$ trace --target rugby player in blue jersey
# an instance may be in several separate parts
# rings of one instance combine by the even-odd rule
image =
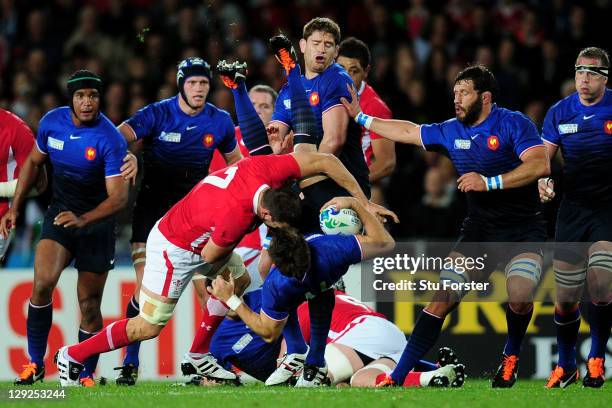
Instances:
[[[193,57],[179,62],[177,73],[178,94],[173,97],[147,105],[118,127],[133,151],[143,150],[144,175],[133,212],[132,231],[132,259],[137,279],[137,287],[126,311],[126,318],[138,317],[140,285],[144,271],[147,238],[154,224],[175,204],[181,199],[201,180],[206,177],[215,149],[220,151],[228,165],[241,159],[242,155],[236,141],[233,121],[228,113],[207,102],[212,74],[209,64],[201,58]],[[134,385],[138,374],[140,341],[129,345],[116,382],[120,385]],[[192,358],[187,354],[186,359]]]
[[[575,78],[576,92],[553,105],[546,115],[541,135],[552,159],[560,148],[563,158],[563,196],[559,209],[556,228],[554,266],[557,294],[554,320],[557,332],[558,362],[547,383],[548,388],[565,388],[579,379],[576,361],[576,342],[581,319],[579,304],[586,281],[590,302],[589,307],[591,346],[587,363],[587,373],[583,380],[584,387],[600,387],[604,384],[605,354],[612,322],[612,207],[612,91],[606,88],[609,70],[609,56],[605,50],[593,46],[580,51],[575,64]],[[551,179],[540,180],[541,201],[547,202],[554,197],[554,185]],[[585,244],[562,244],[580,242]]]
[[[33,292],[28,306],[27,329],[28,350],[30,361],[14,384],[29,385],[42,380],[45,373],[44,360],[53,312],[52,293],[63,270],[73,262],[78,272],[77,294],[81,313],[79,339],[83,340],[103,327],[100,305],[108,271],[114,268],[115,214],[126,205],[128,198],[128,181],[122,177],[121,170],[128,146],[115,126],[100,110],[101,78],[89,71],[80,70],[70,76],[67,83],[70,105],[51,110],[40,121],[36,143],[21,171],[12,207],[0,223],[2,235],[6,236],[10,228],[15,226],[21,206],[35,182],[37,174],[46,161],[50,162],[53,174],[53,198],[44,218],[41,239],[36,249]],[[81,374],[81,384],[87,386],[95,384],[92,378],[98,358],[93,355],[85,364],[86,368]]]
[[[532,315],[532,295],[541,275],[541,247],[538,243],[546,240],[546,230],[539,200],[537,180],[550,173],[549,158],[535,126],[524,114],[499,107],[494,103],[496,82],[492,73],[483,65],[474,65],[463,70],[456,77],[454,87],[455,118],[439,124],[420,125],[407,121],[378,119],[361,113],[355,89],[351,89],[352,101],[342,100],[345,106],[358,123],[386,138],[399,142],[419,145],[428,150],[438,151],[450,157],[459,175],[458,189],[467,193],[468,214],[464,221],[460,238],[451,252],[450,257],[478,257],[487,254],[486,267],[479,271],[474,269],[464,273],[448,270],[441,270],[440,280],[462,284],[484,279],[498,263],[506,264],[507,289],[509,301],[506,312],[508,335],[500,365],[492,381],[493,387],[511,387],[516,381],[521,344]],[[392,374],[379,379],[380,386],[399,385],[414,365],[436,342],[446,316],[455,309],[466,291],[440,290],[420,315],[401,359]],[[487,242],[506,242],[515,244],[501,247]]]
[[[282,330],[289,321],[296,323],[296,308],[305,300],[309,300],[309,308],[311,321],[311,334],[310,349],[301,375],[296,385],[305,387],[322,385],[327,377],[324,354],[327,337],[330,328],[333,305],[331,309],[313,308],[312,304],[317,304],[320,297],[330,294],[334,297],[332,287],[348,270],[349,266],[382,254],[393,247],[394,241],[381,222],[361,204],[351,197],[336,197],[327,204],[336,206],[337,209],[350,208],[357,212],[364,225],[365,234],[348,236],[334,235],[310,235],[305,238],[296,230],[290,227],[271,230],[272,240],[269,249],[269,254],[274,264],[263,285],[261,313],[255,313],[234,294],[234,283],[231,277],[229,282],[217,277],[212,283],[209,291],[235,311],[242,321],[267,342],[274,341],[282,334],[294,335]],[[298,325],[297,329],[301,338]]]

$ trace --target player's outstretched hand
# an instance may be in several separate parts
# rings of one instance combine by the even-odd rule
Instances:
[[[212,279],[211,286],[207,287],[208,292],[216,297],[222,301],[227,301],[234,293],[234,280],[232,276],[229,277],[229,281],[227,281],[219,274],[213,281]]]
[[[380,222],[386,223],[388,218],[393,220],[395,223],[399,223],[399,218],[394,212],[389,210],[384,207],[369,201],[364,204],[365,209],[377,217]],[[362,205],[358,200],[352,197],[335,197],[322,206],[321,211],[330,206],[335,206],[339,210],[345,208],[350,208],[357,211],[357,206]]]
[[[393,211],[389,210],[382,206],[374,203],[369,200],[366,209],[377,217],[380,222],[386,223],[388,219],[392,219],[395,224],[400,222],[398,217]]]
[[[121,175],[125,180],[130,180],[131,184],[134,186],[136,182],[136,178],[138,170],[138,162],[136,156],[129,151],[123,159],[124,164],[120,167]]]
[[[5,239],[7,239],[9,234],[11,230],[15,228],[17,219],[19,214],[13,206],[2,218],[0,221],[0,235]]]
[[[480,174],[475,172],[470,172],[465,174],[458,178],[458,189],[463,192],[472,192],[470,191],[478,192],[482,192],[487,191],[485,182]]]
[[[79,228],[85,226],[85,222],[81,218],[77,216],[71,211],[63,211],[58,214],[54,219],[54,225],[63,226],[66,228],[72,228],[70,227]]]
[[[356,90],[353,84],[347,84],[347,87],[351,95],[351,99],[350,103],[346,98],[343,97],[340,99],[342,103],[347,110],[348,114],[353,118],[357,116],[361,111],[359,104],[359,98]]]
[[[553,179],[546,177],[548,178],[540,178],[538,182],[538,186],[540,199],[542,203],[546,203],[552,200],[555,196],[554,187],[554,183]]]
[[[269,144],[274,154],[286,154],[292,151],[291,146],[292,138],[288,134],[283,138],[280,134],[280,130],[278,126],[271,123],[266,129]]]

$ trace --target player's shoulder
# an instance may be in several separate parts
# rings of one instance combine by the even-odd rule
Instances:
[[[360,97],[364,104],[364,107],[378,111],[388,111],[390,114],[390,109],[386,103],[382,99],[376,91],[368,84],[364,82],[365,86],[364,85],[363,91]]]
[[[29,128],[25,121],[15,114],[9,111],[0,108],[0,123],[2,123],[4,127],[15,129],[21,127],[25,127]]]
[[[49,111],[41,118],[39,127],[48,125],[50,121],[55,121],[59,119],[64,119],[68,116],[69,118],[70,112],[70,108],[67,106],[60,106]]]
[[[218,107],[211,103],[210,102],[206,102],[205,106],[204,113],[214,118],[220,118],[227,119],[231,121],[231,114],[227,111]]]
[[[549,108],[548,113],[553,114],[557,116],[563,115],[569,112],[576,104],[578,97],[578,92],[573,92],[573,93],[565,97],[558,101]]]
[[[498,121],[505,124],[509,124],[513,126],[517,125],[521,127],[528,126],[535,126],[532,120],[525,114],[519,111],[511,110],[506,108],[500,107],[496,107],[496,112],[498,116]]]
[[[113,145],[127,145],[127,144],[123,136],[117,128],[109,118],[101,112],[98,114],[100,115],[98,124],[98,128],[104,133],[104,137],[101,139],[103,143],[107,143]]]
[[[347,84],[353,84],[353,80],[345,69],[340,65],[336,63],[332,63],[324,72],[320,74],[321,82],[327,84],[332,85]]]

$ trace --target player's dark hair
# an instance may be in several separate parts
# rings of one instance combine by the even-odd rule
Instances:
[[[286,223],[292,226],[295,226],[299,225],[301,214],[301,207],[300,200],[297,194],[288,187],[282,187],[284,188],[274,189],[271,188],[264,191],[262,199],[264,207],[270,212],[273,221]]]
[[[340,41],[341,37],[341,32],[340,28],[337,23],[332,20],[328,18],[322,17],[316,17],[308,22],[303,29],[303,34],[302,38],[306,40],[316,31],[320,31],[331,34],[334,38],[335,44],[338,45]]]
[[[371,62],[371,55],[368,46],[362,41],[354,37],[349,37],[341,42],[339,46],[339,56],[343,56],[349,58],[358,60],[363,69],[367,69]]]
[[[267,85],[259,84],[254,86],[248,91],[251,92],[258,92],[265,93],[269,94],[272,98],[273,105],[275,103],[278,96],[278,93],[271,87]]]
[[[492,72],[485,66],[481,64],[477,64],[469,66],[457,74],[454,82],[455,86],[459,82],[469,80],[473,81],[474,89],[480,93],[489,92],[492,94],[492,100],[494,100],[497,92],[497,82]]]
[[[610,63],[609,56],[607,52],[601,48],[595,47],[588,47],[581,50],[578,55],[577,60],[581,58],[589,58],[598,59],[603,66],[609,69]]]
[[[294,228],[289,227],[285,228],[272,228],[269,232],[272,238],[269,249],[269,254],[273,263],[280,271],[284,276],[302,279],[310,267],[310,249],[304,237]]]

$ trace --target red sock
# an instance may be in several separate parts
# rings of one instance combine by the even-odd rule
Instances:
[[[121,348],[129,344],[126,327],[129,319],[124,319],[112,323],[87,340],[69,347],[67,351],[70,357],[79,362],[83,362],[90,356]]]
[[[421,372],[417,372],[411,371],[407,375],[403,384],[403,387],[421,387],[420,378],[421,380]]]
[[[208,353],[211,341],[215,331],[221,323],[230,309],[221,301],[214,296],[210,296],[203,311],[202,319],[190,349],[190,353],[197,353],[201,354]]]

